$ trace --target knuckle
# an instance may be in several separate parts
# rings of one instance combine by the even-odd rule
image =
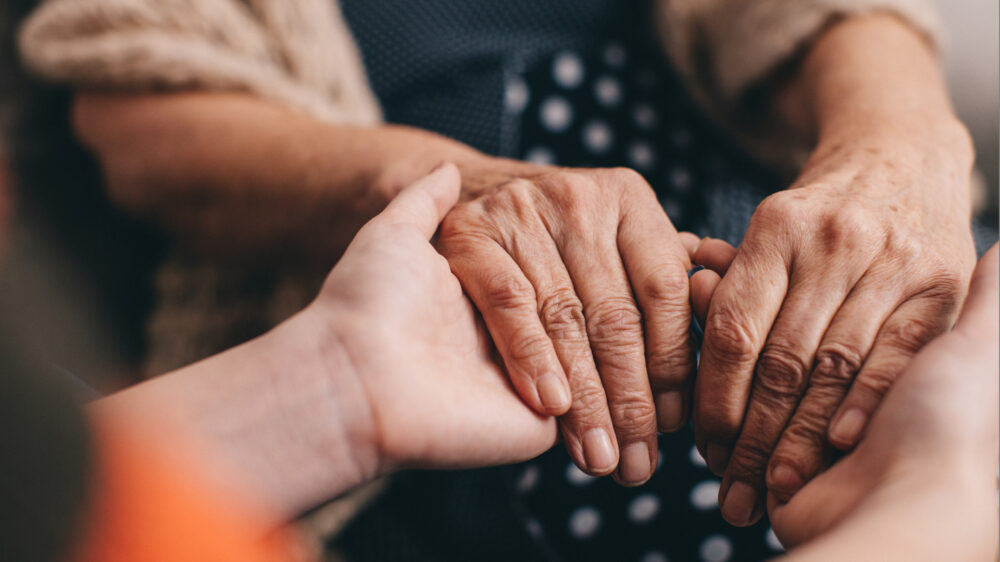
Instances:
[[[854,379],[861,368],[863,356],[858,350],[846,344],[830,343],[817,350],[816,365],[811,381],[811,386],[818,386],[840,388],[846,389]]]
[[[737,434],[742,423],[742,410],[738,411],[725,408],[720,402],[714,400],[708,401],[700,399],[693,413],[693,420],[696,432],[699,436],[712,441],[729,441]]]
[[[543,298],[539,304],[539,312],[545,323],[547,329],[552,336],[562,339],[577,339],[585,337],[585,325],[583,307],[579,299],[571,289],[565,288],[560,288]]]
[[[540,180],[548,193],[556,198],[562,205],[567,206],[571,209],[577,205],[590,199],[597,190],[596,182],[585,174],[571,171],[560,171],[544,177]]]
[[[660,264],[655,268],[635,287],[639,293],[646,296],[656,310],[664,310],[676,313],[686,318],[690,313],[688,302],[689,282],[685,268],[678,263]]]
[[[763,471],[768,462],[773,448],[757,436],[752,434],[743,434],[740,439],[730,459],[727,470],[731,470],[738,479],[751,482],[756,482],[762,479]]]
[[[641,324],[642,320],[640,312],[630,298],[624,297],[607,299],[591,307],[586,313],[586,321],[587,331],[592,344],[615,347],[632,346],[637,342],[641,343],[642,331]]]
[[[786,191],[773,194],[764,199],[758,206],[754,214],[755,217],[770,222],[782,222],[798,218],[802,213],[803,207],[797,194]]]
[[[572,409],[577,418],[586,418],[593,421],[597,418],[603,419],[604,413],[608,407],[607,398],[602,386],[594,381],[589,380],[582,384],[572,385],[572,392],[573,404]]]
[[[886,394],[905,365],[905,361],[901,361],[896,365],[882,365],[878,367],[866,370],[854,383],[866,391],[869,395],[880,398]]]
[[[757,384],[764,390],[776,398],[798,398],[805,384],[807,368],[806,364],[796,352],[781,344],[768,344],[761,353],[757,365]]]
[[[648,351],[647,356],[647,369],[653,386],[653,390],[658,391],[673,390],[685,384],[694,369],[694,357],[692,343],[689,336],[681,346],[673,346],[664,350]]]
[[[484,283],[483,293],[488,309],[511,310],[527,307],[534,308],[535,300],[534,290],[528,281],[521,276],[519,271],[506,269],[488,275]]]
[[[639,437],[643,437],[655,431],[657,421],[655,409],[647,396],[612,400],[610,404],[610,412],[618,435],[629,441]]]
[[[755,362],[757,358],[757,349],[752,336],[744,327],[744,321],[741,314],[736,313],[729,305],[721,305],[717,310],[713,310],[706,322],[705,331],[706,336],[703,345],[705,353],[727,366],[743,365]]]
[[[806,410],[800,409],[787,428],[783,437],[784,444],[781,448],[791,456],[796,456],[801,452],[808,452],[821,449],[825,446],[828,427],[833,408],[821,409],[816,408]]]
[[[547,354],[549,344],[549,340],[544,334],[529,328],[519,328],[513,333],[508,342],[507,349],[507,355],[509,360],[519,363],[532,361],[540,358]]]
[[[934,324],[939,324],[936,319],[922,318],[906,318],[885,327],[885,342],[908,355],[912,355],[919,351],[929,340],[936,336],[941,329]]]

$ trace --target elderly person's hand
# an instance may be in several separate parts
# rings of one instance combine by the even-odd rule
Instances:
[[[921,350],[904,369],[874,415],[866,433],[856,448],[826,472],[817,476],[787,502],[781,494],[768,493],[768,509],[775,532],[786,548],[809,543],[803,550],[791,553],[795,559],[884,559],[879,549],[900,560],[995,559],[997,546],[996,469],[998,450],[998,387],[1000,383],[1000,365],[998,361],[998,246],[994,246],[977,266],[969,296],[955,329],[940,337]],[[704,318],[720,279],[712,269],[696,273],[691,280],[692,303],[697,317]],[[723,269],[736,250],[718,240],[707,240],[697,249],[698,258]]]
[[[465,196],[442,224],[438,245],[483,317],[517,389],[524,400],[539,412],[561,415],[562,436],[577,466],[593,476],[614,472],[617,480],[630,486],[644,483],[652,474],[657,461],[656,430],[673,431],[685,422],[685,394],[693,366],[687,276],[691,262],[676,232],[647,183],[634,171],[623,169],[561,169],[483,158],[476,173],[464,166]]]
[[[842,23],[821,40],[802,64],[805,111],[815,116],[818,145],[801,176],[790,189],[767,198],[753,216],[748,231],[710,304],[696,385],[693,416],[696,441],[714,473],[724,475],[721,491],[723,516],[734,525],[750,525],[764,513],[764,487],[786,499],[828,464],[833,446],[848,450],[856,443],[885,392],[915,352],[951,326],[963,298],[975,258],[969,225],[971,152],[967,135],[952,115],[932,59],[918,36],[890,17]],[[892,51],[898,60],[878,60],[877,53]]]
[[[768,509],[775,532],[786,546],[794,546],[832,532],[827,542],[847,542],[847,535],[856,535],[854,549],[872,559],[882,558],[872,554],[873,545],[900,539],[899,560],[996,560],[997,548],[996,472],[998,451],[1000,365],[998,361],[998,247],[994,246],[977,268],[968,299],[955,329],[926,346],[908,365],[875,414],[868,431],[855,450],[800,490],[787,504],[770,495]],[[859,559],[855,555],[840,559]]]

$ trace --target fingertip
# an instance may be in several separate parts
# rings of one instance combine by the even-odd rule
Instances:
[[[724,276],[737,253],[737,249],[733,246],[723,240],[711,238],[706,238],[700,242],[693,252],[693,261],[697,264],[705,267],[714,271],[721,276]]]
[[[704,327],[710,305],[712,296],[721,281],[719,274],[709,269],[704,269],[693,274],[690,280],[690,292],[691,304],[697,320]]]
[[[829,441],[837,448],[843,450],[850,450],[857,444],[867,423],[868,415],[858,407],[852,407],[845,410],[835,417],[833,422],[830,427],[828,434]]]
[[[689,258],[693,261],[695,252],[702,239],[691,232],[684,231],[679,233],[678,234],[679,240],[684,247],[688,254]]]
[[[564,414],[570,409],[572,401],[569,388],[564,377],[554,373],[546,373],[539,377],[535,383],[538,400],[542,411],[540,413],[553,416],[558,416]]]

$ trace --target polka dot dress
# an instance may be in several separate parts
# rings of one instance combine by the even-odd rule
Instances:
[[[737,174],[740,161],[690,104],[662,58],[659,45],[648,30],[645,3],[614,0],[509,0],[498,4],[437,0],[415,3],[407,0],[341,0],[342,9],[361,47],[368,75],[389,121],[441,132],[486,152],[544,164],[580,167],[630,167],[643,174],[677,229],[703,231],[708,214],[705,186],[718,184]],[[659,438],[660,465],[652,479],[641,488],[623,488],[609,478],[592,479],[575,467],[561,446],[527,464],[502,468],[498,479],[466,472],[444,480],[437,475],[411,475],[388,495],[383,511],[362,519],[352,539],[368,545],[357,554],[368,560],[385,545],[365,540],[370,536],[406,535],[406,546],[385,559],[416,559],[415,544],[428,545],[434,559],[464,559],[453,551],[459,536],[477,535],[474,556],[483,560],[523,539],[530,551],[516,559],[631,561],[756,561],[772,557],[781,550],[766,521],[739,530],[723,522],[717,504],[719,484],[695,450],[690,429]],[[474,505],[467,498],[482,496],[483,486],[506,486],[502,504]],[[513,528],[498,538],[497,510],[509,510]],[[401,514],[417,502],[420,515],[400,523]]]
[[[679,229],[695,229],[704,211],[704,199],[697,188],[710,175],[720,173],[724,168],[724,158],[716,152],[712,134],[701,124],[676,90],[678,84],[663,72],[662,63],[647,50],[628,49],[623,43],[611,41],[601,46],[596,53],[586,54],[565,50],[521,76],[512,77],[505,85],[506,111],[521,118],[519,158],[535,163],[585,167],[630,167],[641,173],[655,190],[667,214]]]

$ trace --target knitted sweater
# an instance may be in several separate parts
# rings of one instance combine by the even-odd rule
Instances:
[[[360,56],[335,0],[48,0],[27,20],[19,39],[25,64],[42,78],[76,87],[122,91],[167,91],[191,89],[245,91],[285,105],[326,122],[374,125],[381,121],[380,109],[367,82]],[[744,94],[798,53],[835,18],[856,13],[886,10],[901,16],[932,39],[938,37],[932,10],[924,0],[655,0],[655,14],[666,52],[691,94],[711,116],[769,161],[798,162],[807,148],[784,139],[737,127],[736,114]],[[201,358],[253,336],[282,320],[305,304],[322,279],[320,272],[252,272],[242,269],[225,269],[192,256],[174,253],[158,274],[158,303],[150,327],[149,373],[161,372]]]

